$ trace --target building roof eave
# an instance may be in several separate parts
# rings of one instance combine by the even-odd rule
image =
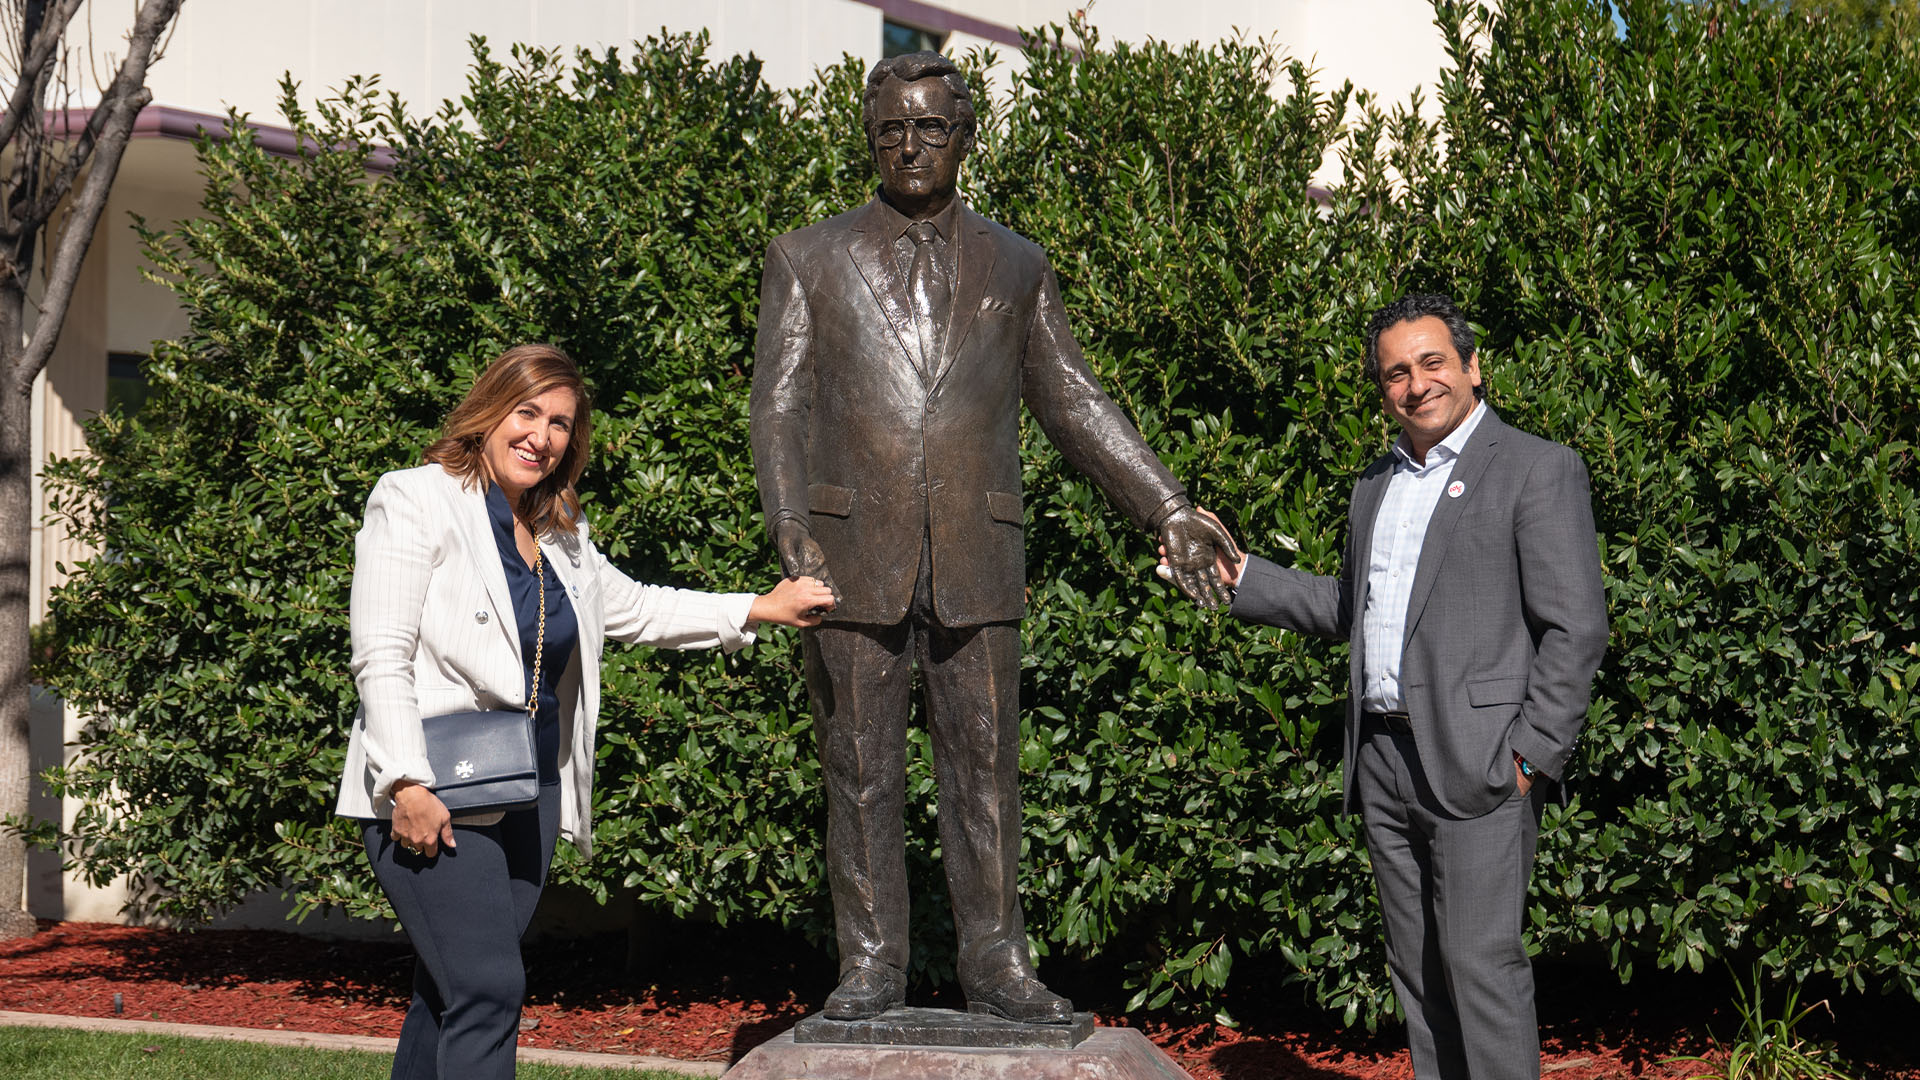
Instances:
[[[218,140],[229,137],[229,117],[159,104],[149,104],[136,116],[131,134],[134,139],[151,138],[192,141],[204,136]],[[318,148],[318,144],[285,127],[242,121],[251,131],[255,143],[271,154],[286,157],[297,157],[303,148],[310,150]],[[49,111],[45,128],[56,136],[78,132],[86,126],[92,114],[91,107]],[[392,172],[397,160],[395,153],[386,146],[373,146],[368,154],[366,163],[369,171],[382,174]]]

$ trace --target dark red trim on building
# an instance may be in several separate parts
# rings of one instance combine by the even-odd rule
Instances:
[[[228,137],[227,117],[161,105],[149,105],[136,116],[131,135],[135,138],[160,138],[192,141],[204,134],[220,140]],[[302,142],[291,129],[250,122],[246,125],[251,129],[255,143],[268,152],[283,157],[296,157]],[[91,115],[92,109],[71,109],[50,112],[47,117],[47,130],[52,134],[78,133],[85,127]],[[389,173],[396,163],[393,152],[385,147],[375,147],[368,156],[367,165],[372,172]],[[316,145],[307,139],[308,148]]]

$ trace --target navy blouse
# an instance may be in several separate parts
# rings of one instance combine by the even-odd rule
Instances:
[[[578,621],[564,586],[550,565],[544,568],[546,603],[546,630],[536,717],[536,740],[540,784],[559,783],[559,702],[556,688],[578,645]],[[503,490],[497,484],[488,484],[487,505],[518,625],[526,676],[518,702],[523,708],[533,679],[536,644],[539,639],[539,577],[522,558],[516,543],[513,511]]]

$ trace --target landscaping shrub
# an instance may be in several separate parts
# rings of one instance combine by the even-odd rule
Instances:
[[[1497,12],[1443,0],[1435,8],[1455,58],[1434,102],[1384,103],[1254,44],[1108,46],[1082,26],[1045,32],[1020,75],[968,58],[1002,85],[963,187],[976,207],[1050,249],[1075,331],[1104,384],[1202,503],[1225,512],[1250,549],[1322,573],[1337,570],[1350,479],[1393,434],[1359,371],[1366,314],[1407,290],[1450,290],[1479,322],[1490,401],[1517,425],[1577,447],[1591,468],[1613,634],[1564,806],[1548,809],[1530,938],[1547,955],[1698,970],[1718,956],[1920,997],[1920,931],[1909,823],[1920,818],[1914,375],[1920,348],[1917,62],[1850,23],[1746,3],[1625,3],[1624,32],[1587,0],[1510,0]],[[187,335],[155,346],[146,409],[96,424],[92,455],[56,469],[63,507],[101,551],[59,594],[59,692],[97,719],[57,786],[88,801],[70,842],[96,878],[129,871],[163,909],[201,915],[290,880],[304,903],[383,910],[349,826],[328,816],[354,699],[345,650],[351,539],[375,476],[410,463],[478,366],[512,341],[554,340],[582,362],[601,408],[586,495],[599,543],[637,578],[700,588],[766,587],[777,569],[758,516],[745,424],[760,256],[772,235],[861,202],[872,188],[851,61],[793,96],[769,91],[752,59],[717,59],[683,36],[605,55],[477,51],[469,95],[419,118],[360,81],[311,114],[287,107],[309,150],[275,159],[244,135],[202,144],[206,217],[147,237],[151,260],[190,314]],[[1392,1012],[1366,858],[1354,820],[1336,817],[1346,645],[1250,628],[1194,609],[1152,578],[1153,549],[1029,427],[1025,443],[1031,609],[1023,628],[1027,907],[1036,948],[1090,957],[1123,949],[1138,1004],[1210,1008],[1251,956],[1351,1023]],[[607,658],[594,860],[563,855],[556,877],[682,917],[773,919],[824,941],[831,920],[819,853],[820,786],[793,634],[732,657],[615,651]],[[951,946],[925,738],[915,737],[908,789],[918,971],[950,978]],[[1309,180],[1331,152],[1345,175],[1321,192]]]

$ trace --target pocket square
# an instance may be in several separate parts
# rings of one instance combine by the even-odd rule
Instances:
[[[1010,316],[1016,314],[1016,310],[1010,302],[988,296],[981,299],[980,312]]]

